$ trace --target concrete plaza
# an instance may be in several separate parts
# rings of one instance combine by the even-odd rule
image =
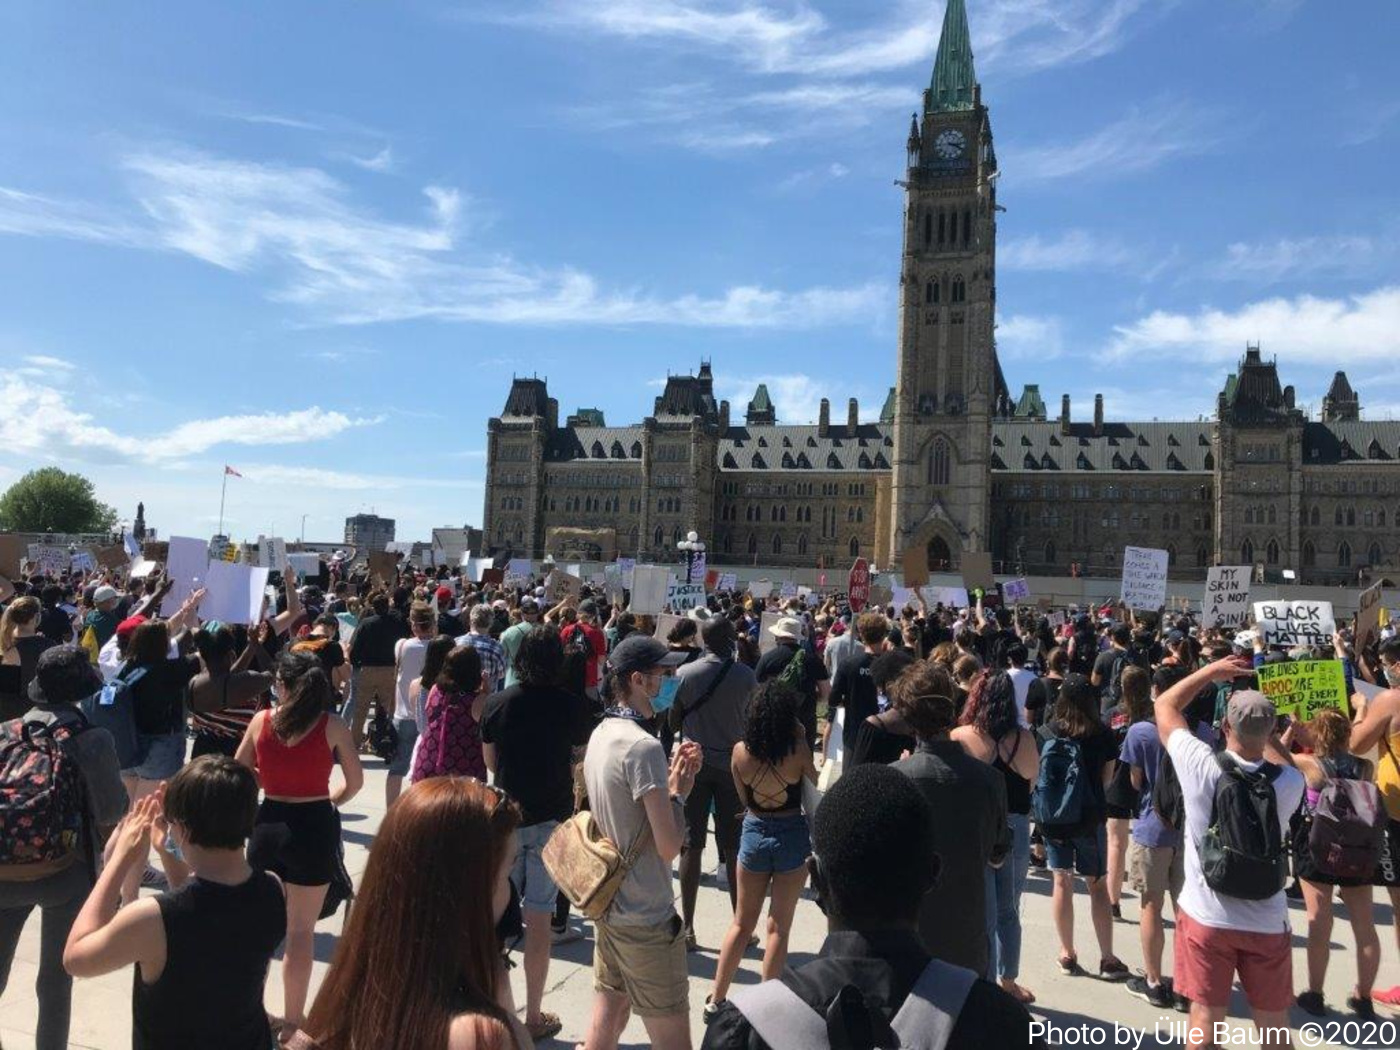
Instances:
[[[1050,879],[1034,873],[1028,880],[1023,907],[1025,937],[1021,981],[1037,995],[1034,1017],[1067,1031],[1074,1028],[1077,1045],[1130,1045],[1116,1025],[1147,1031],[1142,1047],[1181,1045],[1167,1025],[1183,1026],[1185,1015],[1158,1011],[1127,993],[1122,986],[1062,976],[1056,966],[1057,944],[1050,912]],[[98,979],[74,982],[71,1047],[116,1050],[131,1046],[131,972],[127,970]],[[586,1033],[593,991],[591,972],[592,936],[554,949],[544,1008],[560,1015],[564,1026],[558,1039],[541,1046],[570,1047]],[[0,1045],[6,1050],[31,1049],[38,1012],[33,987],[38,960],[39,914],[36,910],[25,930],[0,1007]],[[697,1047],[703,1031],[700,1009],[714,971],[718,947],[729,918],[728,896],[713,878],[716,862],[711,845],[698,907],[697,926],[701,950],[690,956],[692,1027]],[[365,867],[369,845],[383,813],[384,769],[380,761],[367,759],[365,788],[343,813],[347,868],[357,883]],[[1355,966],[1354,945],[1344,913],[1339,907],[1325,992],[1328,1002],[1339,1007],[1351,992]],[[801,900],[791,940],[791,964],[802,964],[820,949],[826,922],[814,902]],[[1377,988],[1387,988],[1400,982],[1389,901],[1378,891],[1376,913],[1381,929],[1383,960]],[[1136,971],[1141,963],[1135,896],[1125,895],[1123,909],[1126,921],[1115,925],[1115,951]],[[1081,889],[1076,898],[1076,943],[1082,962],[1091,970],[1099,961],[1088,914],[1088,899]],[[344,913],[322,922],[317,930],[313,995],[333,953]],[[1295,983],[1304,980],[1306,922],[1299,903],[1293,905]],[[1232,1040],[1248,1039],[1247,1006],[1237,989],[1231,1006]],[[266,1005],[273,1013],[281,1013],[280,965],[274,961],[267,987]],[[624,1046],[646,1046],[645,1030],[634,1017],[624,1037]],[[757,981],[760,953],[749,952],[737,980]],[[524,1000],[523,975],[519,966],[511,972],[517,1003]],[[1400,1023],[1400,1016],[1378,1007],[1382,1020]],[[1294,1028],[1311,1019],[1294,1009]],[[1337,1022],[1355,1019],[1335,1012],[1329,1020]],[[1170,971],[1170,930],[1166,969]],[[1294,1045],[1343,1045],[1298,1042]]]

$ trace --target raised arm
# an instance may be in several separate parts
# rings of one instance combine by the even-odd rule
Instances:
[[[1253,665],[1245,658],[1227,657],[1196,671],[1162,693],[1154,702],[1156,723],[1161,741],[1165,748],[1172,733],[1179,729],[1189,728],[1183,713],[1184,709],[1206,686],[1253,673]]]

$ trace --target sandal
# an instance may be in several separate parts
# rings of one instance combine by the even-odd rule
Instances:
[[[533,1024],[526,1022],[524,1026],[527,1032],[536,1043],[551,1038],[559,1033],[562,1028],[562,1022],[558,1016],[547,1012],[541,1012],[539,1021]]]
[[[1014,981],[1008,982],[1000,982],[1002,989],[1018,1001],[1025,1005],[1033,1004],[1037,1000],[1034,994]]]

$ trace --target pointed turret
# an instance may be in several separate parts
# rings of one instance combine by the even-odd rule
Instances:
[[[947,0],[942,30],[929,93],[927,97],[927,109],[932,112],[960,111],[973,109],[977,100],[977,85],[966,10],[964,0]]]
[[[907,142],[908,166],[912,168],[919,166],[922,150],[922,142],[917,113],[911,116],[911,125],[909,137]]]
[[[1360,409],[1359,398],[1351,386],[1344,371],[1337,371],[1330,387],[1322,402],[1322,421],[1327,422],[1355,421],[1360,419]]]
[[[776,423],[776,413],[765,384],[758,384],[754,397],[748,404],[746,414],[746,424],[751,425],[772,425]]]

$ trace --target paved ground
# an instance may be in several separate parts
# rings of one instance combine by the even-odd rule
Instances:
[[[1082,1029],[1086,1024],[1102,1034],[1089,1039],[1102,1045],[1132,1045],[1116,1035],[1115,1024],[1148,1030],[1142,1046],[1176,1045],[1166,1025],[1182,1023],[1185,1015],[1161,1013],[1117,987],[1090,979],[1061,977],[1055,965],[1057,946],[1049,909],[1050,881],[1032,874],[1024,900],[1023,983],[1037,994],[1036,1017],[1057,1026]],[[75,983],[71,1046],[107,1050],[130,1047],[130,971]],[[584,1033],[591,1007],[591,936],[555,949],[545,1004],[565,1021],[559,1041],[542,1045],[549,1047],[572,1046]],[[25,931],[7,988],[0,998],[0,1044],[6,1050],[31,1049],[37,1013],[33,984],[37,963],[39,922],[37,910]],[[713,880],[715,861],[711,855],[701,893],[697,922],[702,950],[691,956],[693,1030],[697,1047],[701,1036],[700,1005],[708,990],[729,911],[727,895]],[[370,758],[365,789],[343,814],[348,869],[357,882],[365,866],[369,843],[383,813],[383,765]],[[1332,939],[1333,953],[1325,991],[1329,1003],[1343,1004],[1354,976],[1354,942],[1341,915]],[[792,962],[801,964],[819,949],[825,930],[824,918],[811,900],[801,901],[791,941]],[[1400,984],[1400,973],[1388,904],[1377,905],[1377,919],[1382,925],[1383,962],[1378,988]],[[1131,967],[1140,963],[1135,900],[1124,901],[1126,921],[1115,926],[1116,950]],[[313,995],[333,950],[342,920],[338,914],[318,927]],[[1082,960],[1092,968],[1097,962],[1085,895],[1076,897],[1077,939]],[[1307,929],[1299,905],[1294,906],[1295,975],[1305,975],[1302,933]],[[267,990],[268,1008],[281,1013],[280,968],[274,963]],[[756,981],[761,957],[753,951],[745,958],[739,981]],[[647,1045],[642,1025],[634,1019],[625,1036],[624,1045]],[[518,967],[513,973],[517,1002],[524,1002],[523,978]],[[1232,1019],[1248,1016],[1238,991],[1231,1009]],[[1240,1027],[1231,1037],[1241,1046],[1247,1030]],[[1380,1009],[1386,1020],[1400,1022],[1400,1015]],[[1308,1019],[1295,1010],[1295,1026]],[[1400,1045],[1399,1039],[1369,1045]],[[1333,1015],[1334,1022],[1350,1019],[1344,1015]]]

